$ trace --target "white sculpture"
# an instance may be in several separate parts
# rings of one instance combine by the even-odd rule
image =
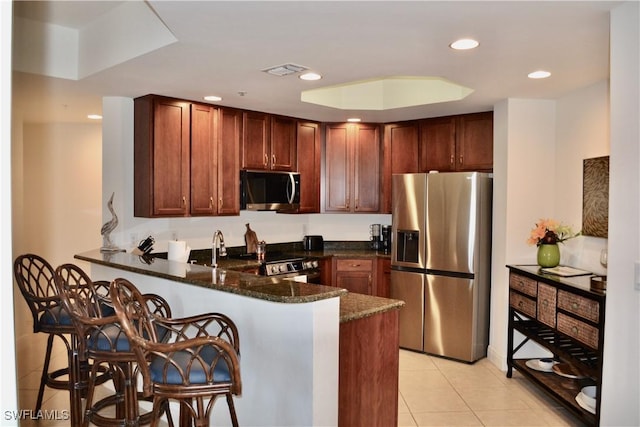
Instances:
[[[101,248],[101,252],[117,252],[122,250],[119,248],[111,241],[110,234],[118,225],[118,218],[113,208],[113,200],[114,194],[113,192],[107,204],[107,206],[113,217],[103,225],[101,229],[101,234],[103,238],[103,245]]]

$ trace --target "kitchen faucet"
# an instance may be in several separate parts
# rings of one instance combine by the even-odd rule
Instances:
[[[219,256],[222,257],[226,256],[226,250],[224,242],[224,236],[220,230],[216,230],[213,235],[212,244],[212,262],[211,264],[213,268],[217,268],[217,253],[218,241],[219,243]]]

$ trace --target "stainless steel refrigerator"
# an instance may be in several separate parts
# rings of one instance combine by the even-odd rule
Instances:
[[[480,173],[453,172],[421,174],[393,174],[393,179],[391,297],[405,301],[405,305],[400,312],[400,347],[468,362],[472,362],[486,356],[489,328],[492,184],[492,174]]]

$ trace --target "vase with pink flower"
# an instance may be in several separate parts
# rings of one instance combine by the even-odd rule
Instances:
[[[570,227],[552,219],[540,219],[534,228],[531,230],[529,239],[526,241],[530,245],[535,245],[538,247],[537,258],[537,264],[544,268],[557,267],[560,263],[560,251],[558,244],[577,236],[581,233],[574,233]]]

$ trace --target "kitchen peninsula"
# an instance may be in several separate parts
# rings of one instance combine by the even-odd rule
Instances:
[[[96,280],[112,280],[117,277],[127,278],[143,291],[157,293],[168,300],[175,318],[205,312],[222,312],[231,317],[239,329],[243,394],[236,399],[236,407],[240,423],[244,425],[267,426],[397,425],[398,373],[398,309],[403,305],[402,301],[352,293],[340,288],[266,277],[240,272],[246,261],[224,260],[215,268],[154,258],[143,258],[127,253],[103,253],[96,250],[75,255],[77,259],[91,263],[91,275]],[[228,413],[213,409],[213,424],[229,425]]]

